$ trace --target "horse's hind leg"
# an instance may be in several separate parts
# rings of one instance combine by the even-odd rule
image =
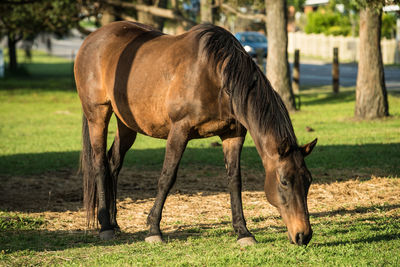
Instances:
[[[224,156],[225,164],[227,172],[228,182],[228,186],[230,194],[231,204],[232,218],[233,226],[235,231],[238,236],[238,243],[242,245],[250,245],[256,243],[255,239],[246,227],[246,223],[243,212],[241,193],[242,188],[241,181],[240,160],[240,156],[244,140],[245,132],[239,136],[234,136],[238,134],[234,134],[233,136],[226,135],[221,137],[222,141]]]
[[[93,156],[93,172],[96,183],[97,196],[98,202],[97,217],[101,226],[100,233],[100,238],[105,239],[111,239],[114,235],[113,227],[110,221],[109,206],[110,205],[109,192],[110,188],[108,188],[110,176],[109,167],[106,152],[106,146],[108,125],[112,112],[111,106],[107,104],[103,105],[98,105],[94,108],[90,109],[85,109],[92,111],[85,114],[88,120],[88,124]]]
[[[162,211],[166,198],[176,179],[179,163],[188,141],[188,134],[189,130],[184,127],[186,126],[174,124],[176,125],[173,125],[168,137],[166,148],[165,157],[162,172],[158,182],[158,190],[155,202],[151,210],[147,219],[147,224],[151,227],[148,235],[145,240],[150,243],[157,242],[162,242],[160,227],[160,223],[162,215]]]
[[[109,186],[110,190],[110,209],[109,211],[111,224],[115,230],[119,231],[119,227],[117,223],[116,217],[117,213],[116,203],[117,191],[117,184],[118,176],[122,166],[124,157],[126,153],[130,148],[133,144],[136,138],[137,133],[126,126],[117,118],[118,128],[115,137],[114,141],[108,153],[108,158],[110,169],[111,179],[109,180],[110,184]]]

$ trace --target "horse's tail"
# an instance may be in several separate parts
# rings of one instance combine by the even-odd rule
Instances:
[[[83,204],[86,211],[86,221],[88,227],[94,226],[95,218],[95,213],[98,201],[97,199],[96,184],[95,177],[93,169],[93,154],[91,145],[89,132],[88,121],[85,115],[83,113],[82,122],[82,149],[80,157],[80,172],[83,177]]]

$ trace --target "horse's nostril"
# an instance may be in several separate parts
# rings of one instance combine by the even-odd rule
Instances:
[[[307,235],[304,241],[304,244],[307,245],[310,241],[312,237],[313,233],[311,229],[308,235]]]
[[[295,237],[295,243],[299,245],[303,245],[304,243],[304,233],[297,233]]]

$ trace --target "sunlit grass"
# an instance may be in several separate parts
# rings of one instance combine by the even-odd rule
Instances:
[[[365,266],[387,265],[395,266],[400,263],[400,257],[397,252],[400,248],[400,223],[397,217],[385,216],[384,212],[378,211],[366,214],[363,218],[354,219],[345,213],[330,220],[328,224],[323,221],[328,217],[323,217],[314,223],[314,232],[318,233],[308,247],[301,247],[289,245],[284,229],[275,230],[267,230],[268,235],[263,231],[254,234],[260,243],[253,247],[241,248],[235,243],[235,236],[230,234],[231,230],[230,225],[217,229],[199,229],[195,232],[191,231],[187,232],[188,237],[167,239],[167,244],[153,245],[144,242],[141,235],[123,236],[113,241],[104,242],[91,235],[80,233],[73,234],[41,231],[21,231],[13,233],[0,233],[0,264],[10,265],[50,265],[87,266],[108,265],[119,266],[123,265],[146,266],[162,265],[167,266],[283,266],[291,265],[324,266],[350,265]]]

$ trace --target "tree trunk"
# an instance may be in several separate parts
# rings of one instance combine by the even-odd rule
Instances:
[[[389,115],[387,95],[384,76],[384,71],[381,52],[380,38],[381,30],[381,21],[382,11],[379,9],[375,9],[370,7],[360,10],[360,27],[359,31],[360,37],[359,53],[360,57],[358,65],[358,71],[356,91],[356,97],[355,116],[362,119],[370,119],[383,117]]]
[[[267,68],[267,77],[271,83],[272,87],[279,93],[288,110],[295,110],[295,102],[290,79],[290,69],[288,61],[288,57],[287,48],[288,44],[287,25],[287,8],[285,0],[267,0],[265,1],[267,16],[267,29],[268,45]]]
[[[112,22],[116,21],[116,20],[115,16],[111,10],[111,8],[107,8],[109,9],[104,10],[102,14],[101,21],[101,25],[103,26]]]
[[[160,17],[155,16],[147,12],[139,11],[137,11],[137,14],[138,22],[148,25],[149,25],[161,31],[163,30],[164,24],[165,19]],[[151,6],[155,4],[153,0],[138,0],[138,4]],[[164,8],[166,8],[167,2],[166,0],[159,0],[158,3],[157,7]]]
[[[17,42],[15,38],[10,34],[8,34],[8,44],[9,62],[9,68],[10,72],[14,72],[16,71],[18,66],[17,64],[16,45]]]
[[[200,22],[203,23],[213,23],[213,0],[200,0]]]

